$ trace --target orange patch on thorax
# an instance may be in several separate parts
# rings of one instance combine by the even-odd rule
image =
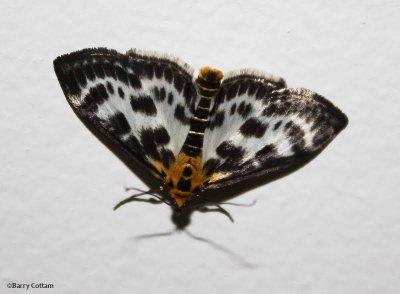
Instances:
[[[170,167],[166,173],[166,180],[170,188],[170,196],[174,198],[178,206],[182,206],[194,193],[197,190],[201,187],[204,181],[204,176],[202,170],[202,160],[200,156],[196,157],[191,157],[182,152],[178,156],[176,160]]]

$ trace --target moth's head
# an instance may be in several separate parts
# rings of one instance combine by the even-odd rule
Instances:
[[[180,230],[184,230],[190,223],[190,218],[191,214],[193,211],[189,209],[183,208],[177,208],[179,209],[174,209],[172,214],[171,217],[172,222],[175,224],[177,229]]]

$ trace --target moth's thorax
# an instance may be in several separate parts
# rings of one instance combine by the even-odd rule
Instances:
[[[166,180],[170,189],[170,196],[175,199],[176,202],[179,207],[183,206],[185,202],[195,194],[199,189],[202,185],[204,181],[204,177],[202,169],[202,161],[201,157],[193,157],[189,156],[183,152],[181,152],[174,163],[169,169],[166,174]]]

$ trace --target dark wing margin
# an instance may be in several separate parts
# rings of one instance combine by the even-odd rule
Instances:
[[[347,117],[329,101],[320,95],[309,90],[300,88],[296,89],[287,88],[283,79],[261,79],[261,75],[242,74],[225,80],[217,97],[210,120],[210,127],[205,136],[205,143],[204,172],[209,178],[202,191],[224,188],[245,181],[262,178],[268,181],[281,175],[285,175],[301,167],[321,152],[348,123]]]
[[[178,107],[181,114],[188,116],[196,101],[197,97],[196,90],[193,84],[192,70],[183,62],[164,55],[148,54],[134,50],[127,54],[121,54],[114,50],[103,48],[90,48],[57,57],[54,61],[54,69],[60,84],[69,104],[76,114],[89,129],[109,148],[131,168],[130,161],[135,161],[139,166],[144,167],[155,177],[159,179],[163,177],[153,163],[157,161],[167,165],[174,161],[175,143],[170,139],[174,137],[174,130],[167,127],[171,124],[179,122],[174,118],[174,113]],[[185,132],[185,126],[180,131]]]

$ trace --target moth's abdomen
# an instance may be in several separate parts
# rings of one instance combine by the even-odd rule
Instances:
[[[208,124],[209,113],[212,100],[215,96],[220,86],[221,81],[223,77],[223,73],[219,70],[207,66],[200,69],[196,82],[199,92],[200,99],[190,123],[190,130],[183,146],[182,151],[189,156],[194,157],[199,156],[202,150],[204,137],[204,132]]]

